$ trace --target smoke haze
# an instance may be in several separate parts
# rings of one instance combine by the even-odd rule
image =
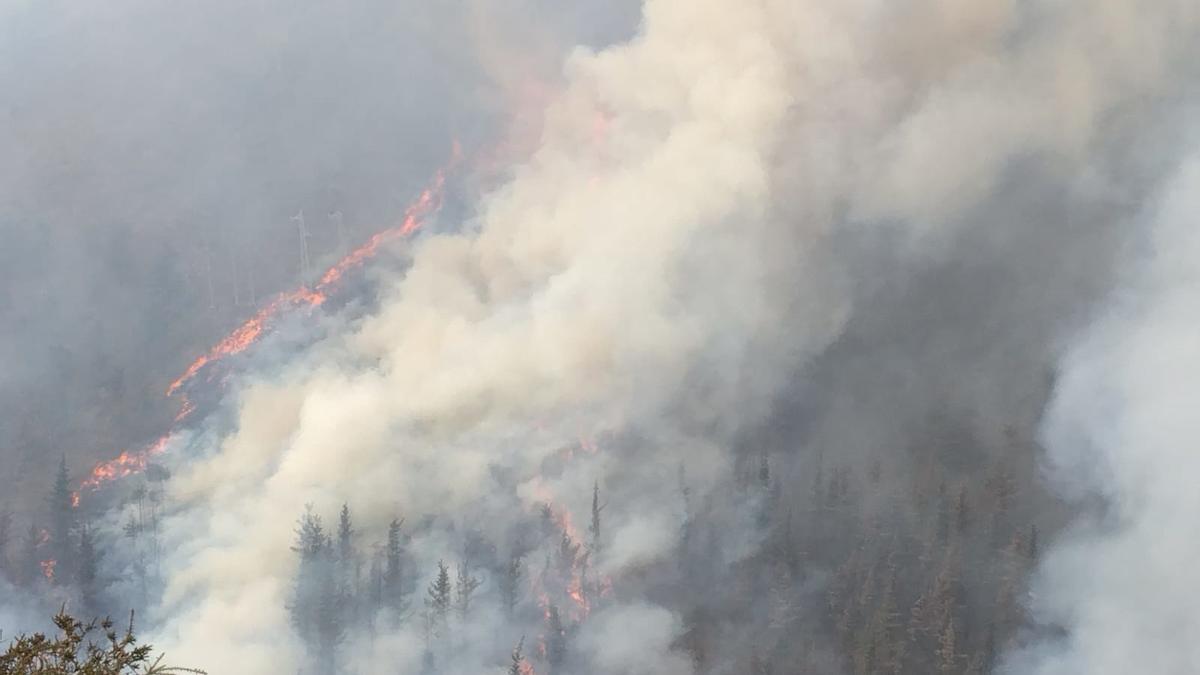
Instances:
[[[143,558],[115,550],[102,561],[108,597],[144,608],[146,637],[176,662],[219,673],[324,672],[296,619],[308,572],[295,524],[308,505],[328,526],[346,503],[363,553],[400,517],[415,600],[338,637],[339,672],[501,672],[520,639],[535,673],[885,673],[884,645],[908,641],[890,672],[1191,672],[1200,661],[1191,639],[1188,521],[1199,512],[1186,472],[1196,259],[1195,67],[1200,8],[1184,0],[1066,2],[732,2],[529,2],[365,3],[349,8],[278,3],[114,4],[102,9],[11,3],[0,6],[6,92],[0,223],[6,284],[1,332],[4,484],[52,466],[61,452],[91,461],[162,432],[174,411],[160,399],[164,385],[271,293],[305,282],[292,215],[305,208],[318,270],[347,250],[331,213],[341,213],[355,243],[394,223],[433,172],[464,147],[444,209],[404,244],[387,248],[344,303],[282,322],[221,386],[203,420],[171,437],[149,591]],[[439,628],[432,616],[440,560],[479,574],[476,603]],[[144,496],[97,498],[93,526],[112,542],[143,516]],[[526,564],[517,611],[506,605],[505,565],[520,552]],[[961,588],[929,629],[920,603],[943,602],[955,568]]]

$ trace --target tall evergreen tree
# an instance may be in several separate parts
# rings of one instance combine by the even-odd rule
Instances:
[[[506,615],[510,618],[514,615],[516,605],[519,599],[520,583],[524,573],[524,560],[519,551],[513,551],[500,582],[500,589],[502,604]]]
[[[589,532],[591,536],[590,550],[594,556],[599,554],[601,546],[601,521],[600,514],[604,507],[600,503],[600,498],[598,480],[594,483],[591,510],[591,522],[589,528]]]
[[[551,605],[548,610],[546,644],[546,657],[552,674],[559,673],[566,659],[567,643],[566,629],[562,621],[557,605]]]
[[[336,566],[336,583],[348,616],[354,612],[360,592],[361,578],[361,567],[358,555],[353,542],[355,531],[353,526],[351,513],[347,504],[343,504],[339,517],[337,536],[337,549],[335,558]]]
[[[80,529],[76,576],[76,580],[81,594],[83,606],[88,615],[99,615],[98,596],[99,588],[97,582],[98,559],[99,555],[91,529],[85,525]]]
[[[18,574],[18,578],[27,586],[31,586],[37,583],[43,578],[40,563],[41,532],[35,524],[31,523],[22,544]]]
[[[382,578],[382,598],[384,605],[394,612],[395,617],[399,618],[407,609],[407,597],[404,565],[405,553],[401,530],[403,519],[393,519],[389,525],[385,554],[386,558]]]
[[[558,559],[559,571],[564,578],[568,578],[575,568],[578,562],[581,545],[572,540],[569,534],[565,530],[561,533],[560,544],[558,550]]]
[[[522,651],[525,638],[523,635],[511,653],[511,664],[506,675],[525,675],[526,671],[526,666],[525,661],[522,655]]]
[[[74,523],[74,505],[72,492],[70,488],[69,475],[64,454],[61,459],[49,499],[50,513],[50,558],[54,560],[56,569],[55,583],[64,583],[70,580],[70,574],[75,568],[73,535]]]
[[[325,530],[320,516],[313,513],[311,507],[307,507],[304,515],[300,518],[296,532],[297,539],[292,549],[300,556],[300,562],[289,608],[296,631],[305,644],[314,668],[321,675],[329,675],[335,671],[336,652],[343,636],[343,614],[344,606],[337,582],[331,541]]]
[[[448,566],[440,559],[437,564],[439,572],[427,590],[426,606],[430,611],[434,626],[433,626],[435,634],[438,627],[445,627],[447,616],[452,603],[452,588]]]
[[[469,613],[472,596],[481,584],[480,580],[471,574],[468,566],[464,563],[458,563],[456,570],[455,597],[455,605],[461,618],[465,620]]]
[[[354,530],[351,515],[348,504],[343,504],[339,517],[338,536],[338,556],[340,560],[347,564],[355,557],[355,553],[353,543]]]

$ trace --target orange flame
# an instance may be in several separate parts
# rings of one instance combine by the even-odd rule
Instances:
[[[188,418],[196,409],[196,406],[184,393],[181,397],[181,406],[173,421],[174,424],[178,424]]]
[[[303,287],[279,294],[269,303],[191,364],[167,389],[167,395],[171,396],[209,364],[245,351],[263,335],[272,319],[282,311],[292,307],[317,307],[326,301],[326,294],[349,270],[357,268],[377,255],[380,247],[387,242],[408,236],[420,228],[429,217],[441,208],[446,178],[446,169],[437,170],[431,183],[407,208],[400,224],[372,236],[367,242],[348,254],[327,270],[313,288]],[[460,151],[456,143],[454,163]]]
[[[53,559],[48,559],[39,562],[42,574],[49,582],[53,582],[57,561]]]
[[[95,489],[107,482],[141,472],[145,469],[151,458],[164,452],[173,434],[169,432],[151,444],[135,451],[125,450],[118,457],[96,465],[87,479],[81,483],[80,489]]]
[[[447,167],[436,172],[429,186],[406,208],[403,218],[398,225],[378,233],[327,270],[312,288],[305,286],[279,294],[252,316],[188,366],[186,370],[168,386],[166,394],[171,397],[208,365],[245,351],[254,344],[267,332],[275,318],[289,308],[316,308],[326,301],[328,292],[351,270],[359,267],[377,255],[381,246],[389,241],[409,236],[416,231],[442,206],[447,172],[461,159],[462,149],[456,140],[451,160]],[[99,463],[81,484],[81,488],[94,489],[107,482],[143,471],[151,458],[164,452],[174,430],[169,430],[165,435],[141,449],[124,451],[114,459]],[[196,406],[185,394],[181,394],[182,405],[172,424],[177,425],[195,413]],[[78,505],[77,493],[72,500]]]

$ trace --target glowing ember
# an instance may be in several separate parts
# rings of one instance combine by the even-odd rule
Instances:
[[[80,504],[80,493],[77,491],[73,491],[71,494],[71,505],[73,509],[78,508]]]

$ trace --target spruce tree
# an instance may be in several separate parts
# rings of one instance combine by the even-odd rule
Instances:
[[[42,571],[40,565],[40,557],[41,533],[36,525],[31,523],[25,537],[20,558],[18,578],[27,586],[33,586],[42,579]]]
[[[352,523],[351,514],[347,504],[343,504],[339,517],[338,538],[338,552],[339,560],[348,565],[355,556],[353,545],[353,539],[354,531]]]
[[[516,605],[519,599],[520,583],[524,573],[524,561],[522,555],[518,552],[514,551],[510,558],[500,582],[500,590],[502,603],[506,616],[510,618],[514,615]]]
[[[524,675],[526,670],[525,665],[525,661],[522,655],[523,644],[525,639],[523,635],[511,653],[511,664],[506,675]]]
[[[459,563],[456,568],[455,601],[456,608],[461,618],[465,620],[469,613],[472,596],[481,584],[480,580],[472,575],[467,565],[463,563]]]
[[[382,598],[384,605],[392,610],[397,618],[401,616],[407,608],[406,592],[404,574],[404,550],[401,529],[404,519],[393,519],[389,525],[386,546],[386,559],[382,579]]]
[[[78,551],[78,563],[76,573],[76,579],[80,592],[84,609],[88,615],[100,615],[97,599],[99,589],[97,584],[98,552],[95,545],[94,537],[90,528],[85,526],[80,529],[80,537]]]
[[[550,673],[558,673],[566,658],[566,630],[561,618],[557,605],[551,605],[548,610],[546,644],[546,658],[551,668]]]
[[[353,526],[351,514],[347,504],[343,504],[339,517],[337,537],[336,572],[336,584],[347,615],[354,614],[353,608],[359,592],[361,570],[357,553],[354,547],[353,540],[355,532]]]
[[[288,606],[296,632],[305,643],[316,671],[322,675],[335,672],[336,650],[343,637],[342,621],[345,606],[338,589],[333,558],[332,543],[326,533],[320,516],[313,513],[311,507],[307,507],[299,522],[296,532],[297,538],[292,550],[301,557],[291,601]]]
[[[590,549],[593,555],[598,555],[601,547],[601,521],[600,514],[604,507],[600,503],[599,487],[598,481],[594,482],[591,510],[591,522],[589,528],[589,532],[591,536],[591,542]]]
[[[574,542],[565,530],[561,533],[560,544],[558,550],[558,558],[559,570],[564,579],[569,577],[575,568],[578,561],[580,549],[580,544]]]
[[[427,590],[426,606],[430,610],[435,634],[438,626],[446,626],[447,615],[452,603],[452,587],[448,567],[443,560],[438,560],[438,574]]]
[[[50,558],[55,561],[55,583],[63,583],[70,578],[70,573],[74,568],[74,545],[72,535],[74,524],[74,509],[72,492],[70,488],[69,476],[64,455],[61,459],[49,499],[51,528],[50,533]]]

